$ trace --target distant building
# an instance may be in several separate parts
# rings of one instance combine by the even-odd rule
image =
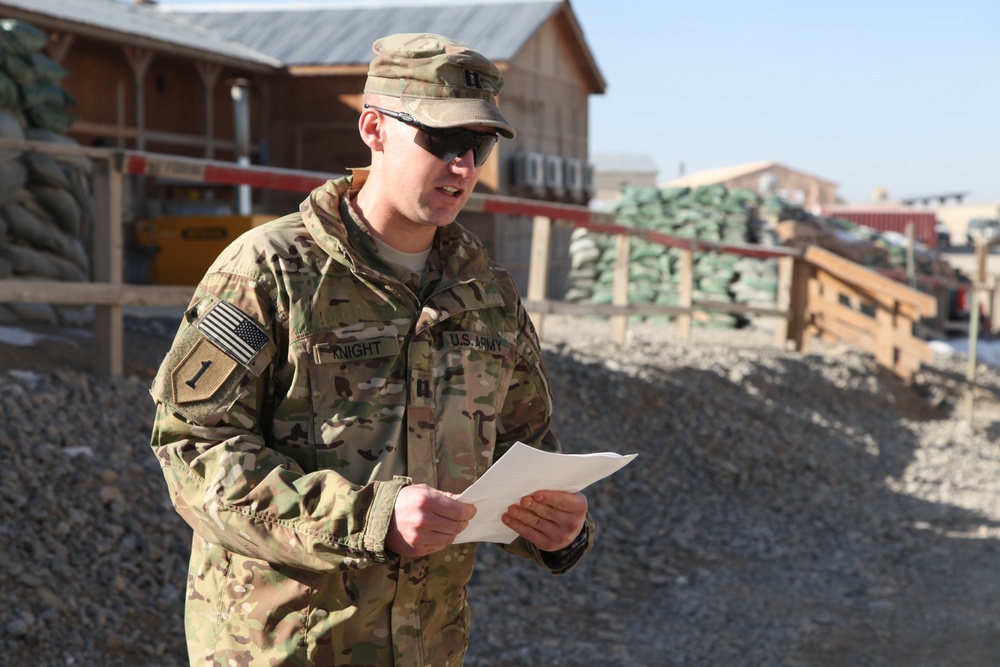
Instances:
[[[627,186],[646,186],[655,187],[657,183],[658,168],[651,155],[634,153],[617,153],[613,154],[596,154],[592,156],[594,172],[594,194],[591,203],[592,207],[601,208],[605,202],[619,199],[623,188]]]
[[[786,166],[774,161],[763,161],[700,171],[661,183],[661,187],[698,187],[708,185],[720,184],[730,188],[742,188],[754,191],[764,196],[774,194],[789,202],[800,205],[806,208],[837,203],[837,183]]]

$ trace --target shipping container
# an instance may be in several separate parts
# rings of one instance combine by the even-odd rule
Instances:
[[[827,205],[820,207],[820,215],[845,219],[879,232],[896,232],[905,235],[907,222],[912,222],[914,226],[914,237],[930,249],[937,249],[936,217],[933,211],[905,208],[869,208],[846,206]]]

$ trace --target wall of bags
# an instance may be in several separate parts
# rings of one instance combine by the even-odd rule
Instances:
[[[773,236],[765,230],[757,214],[762,200],[749,190],[731,190],[719,185],[694,188],[629,187],[623,190],[621,199],[610,205],[618,225],[652,230],[672,236],[728,243],[774,243]],[[777,288],[777,260],[750,258],[710,251],[694,252],[694,300],[735,302],[764,307],[774,307]],[[571,266],[566,301],[601,304],[611,303],[616,245],[612,237],[580,229],[574,231],[570,246]],[[681,251],[633,237],[630,254],[629,302],[641,304],[678,305]],[[741,316],[723,313],[697,313],[692,317],[696,325],[715,328],[733,328],[745,325],[748,321]],[[669,317],[647,318],[653,321],[666,321]]]
[[[818,216],[776,197],[763,198],[752,191],[713,185],[693,188],[628,187],[610,208],[620,226],[648,229],[677,237],[738,244],[779,245],[802,248],[815,244],[869,268],[906,271],[906,240],[898,234],[876,232],[843,219]],[[778,260],[753,258],[710,251],[694,252],[694,300],[736,303],[763,308],[776,307]],[[580,228],[573,231],[570,248],[571,264],[566,301],[601,304],[611,303],[615,256],[615,239]],[[681,250],[633,237],[630,254],[629,303],[678,305]],[[916,272],[949,280],[955,278],[955,271],[944,261],[918,244],[914,252]],[[751,323],[745,317],[733,314],[700,312],[691,316],[696,325],[715,328],[738,328]],[[664,316],[647,319],[662,322],[672,318]],[[769,322],[761,319],[753,324],[764,326]]]
[[[35,151],[0,149],[0,278],[87,281],[90,275],[90,262],[86,248],[91,230],[92,201],[90,179],[93,164],[84,156],[57,156]],[[29,24],[7,19],[0,21],[0,136],[10,139],[77,145],[64,134],[73,120],[70,110],[74,102],[57,84],[68,73],[41,52],[49,36]],[[79,312],[69,309],[57,309],[48,304],[0,304],[0,322],[24,321],[53,323],[77,317]]]

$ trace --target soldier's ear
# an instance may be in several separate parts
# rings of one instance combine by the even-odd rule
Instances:
[[[381,152],[384,150],[386,125],[385,120],[382,116],[372,109],[364,109],[359,119],[359,132],[361,137],[364,142],[372,151]]]

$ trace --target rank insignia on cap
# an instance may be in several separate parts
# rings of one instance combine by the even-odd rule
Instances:
[[[219,301],[198,324],[197,328],[225,353],[243,365],[248,366],[257,353],[266,346],[270,339],[267,333],[260,328],[254,321],[240,310],[228,302]]]

